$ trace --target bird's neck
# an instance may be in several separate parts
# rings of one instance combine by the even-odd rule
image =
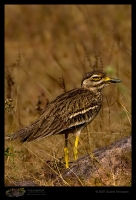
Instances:
[[[96,94],[99,93],[101,93],[101,89],[96,87],[90,87],[82,86],[82,88],[87,89],[92,92]]]

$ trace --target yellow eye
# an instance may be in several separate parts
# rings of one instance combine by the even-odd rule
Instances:
[[[92,80],[97,81],[98,81],[102,78],[98,76],[96,77],[92,77]]]

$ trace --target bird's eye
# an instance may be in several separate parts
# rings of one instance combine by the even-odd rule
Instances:
[[[91,78],[93,79],[91,80],[96,81],[98,81],[102,78],[100,76],[96,76]]]

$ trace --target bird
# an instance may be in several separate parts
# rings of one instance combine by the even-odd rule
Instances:
[[[109,78],[103,70],[104,69],[95,69],[95,67],[92,71],[85,73],[82,79],[80,87],[72,89],[61,94],[49,103],[43,111],[39,118],[31,124],[24,128],[23,128],[8,136],[5,138],[9,140],[19,139],[21,143],[28,142],[54,135],[60,134],[64,134],[65,136],[64,157],[65,167],[69,169],[69,161],[68,140],[68,135],[71,133],[75,134],[75,141],[73,150],[74,154],[74,159],[77,160],[78,158],[78,148],[79,138],[82,130],[88,125],[92,122],[99,112],[102,106],[103,100],[102,89],[107,86],[111,83],[120,83],[122,80],[115,78]]]

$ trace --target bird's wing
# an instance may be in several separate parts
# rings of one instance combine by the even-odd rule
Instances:
[[[97,114],[99,110],[101,106],[102,105],[99,105],[95,95],[94,93],[86,89],[80,88],[77,89],[74,89],[62,94],[59,96],[54,100],[48,104],[48,105],[41,116],[32,124],[28,127],[17,132],[16,135],[18,135],[19,133],[22,142],[26,141],[30,141],[34,140],[38,138],[42,138],[51,135],[58,134],[68,129],[72,129],[72,128],[83,124],[87,122],[91,121],[91,114],[93,119],[94,115],[94,111]],[[100,101],[101,103],[101,98]]]

